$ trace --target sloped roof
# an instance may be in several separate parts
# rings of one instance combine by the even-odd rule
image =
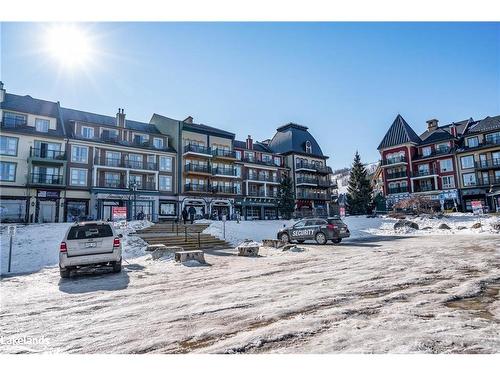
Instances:
[[[71,121],[78,121],[98,125],[117,127],[116,122],[116,118],[111,116],[103,115],[67,108],[61,108],[62,117],[68,132],[71,130],[69,125]],[[125,119],[125,128],[147,133],[160,134],[157,128],[151,124]]]
[[[305,126],[293,123],[289,123],[278,128],[268,147],[275,153],[287,154],[288,153],[295,153],[317,157],[326,159],[328,157],[323,155],[321,148],[313,136],[308,132],[308,128]],[[306,154],[305,145],[308,140],[311,144],[312,152]]]
[[[234,139],[235,135],[235,134],[224,130],[203,124],[191,123],[183,122],[183,129],[190,131],[192,131],[204,133],[209,133],[217,135],[223,137]]]
[[[269,153],[273,153],[273,151],[266,145],[260,142],[253,142],[253,150],[255,151]],[[242,141],[236,140],[234,142],[234,147],[237,148],[241,149],[248,150],[246,146],[246,141]]]
[[[28,95],[22,96],[14,94],[6,93],[4,100],[0,105],[3,110],[7,110],[25,113],[54,118],[56,119],[56,129],[51,129],[45,134],[63,137],[65,134],[60,117],[59,104],[55,102],[34,98]],[[29,134],[40,134],[33,126],[17,126],[12,128],[9,127],[9,131],[11,130],[17,132]]]
[[[378,147],[379,150],[385,148],[403,144],[406,143],[414,143],[419,144],[421,140],[408,123],[404,119],[400,114],[398,114]]]
[[[489,116],[478,122],[470,127],[469,132],[472,133],[488,132],[489,131],[500,130],[500,115],[498,116],[491,117]]]
[[[427,130],[420,135],[421,142],[420,143],[421,145],[430,144],[441,141],[444,141],[452,139],[456,139],[461,136],[464,132],[467,125],[472,119],[468,120],[464,120],[445,125],[439,127],[433,131]],[[455,126],[457,136],[456,137],[452,135],[452,127]]]

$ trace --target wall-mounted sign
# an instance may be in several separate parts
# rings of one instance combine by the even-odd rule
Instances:
[[[127,207],[112,207],[112,220],[115,221],[122,220],[126,220],[127,218]]]

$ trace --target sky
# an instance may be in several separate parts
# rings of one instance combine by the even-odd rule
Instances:
[[[250,134],[256,141],[271,138],[278,126],[291,122],[308,126],[334,169],[349,166],[357,149],[364,162],[374,162],[380,158],[376,147],[399,112],[419,135],[425,130],[427,119],[437,118],[442,125],[470,118],[478,119],[500,114],[500,23],[84,23],[70,26],[83,30],[90,46],[76,65],[61,64],[70,51],[50,45],[47,37],[58,25],[43,23],[1,23],[0,28],[0,77],[8,92],[61,102],[61,106],[114,116],[118,108],[124,108],[128,119],[148,122],[154,112],[180,120],[192,115],[194,121],[234,132],[237,139],[243,140]]]

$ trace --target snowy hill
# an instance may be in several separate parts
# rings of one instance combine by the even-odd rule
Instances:
[[[336,179],[338,186],[338,194],[346,194],[350,171],[350,168],[342,168],[333,172],[333,178],[334,182]],[[369,176],[373,174],[377,167],[379,162],[378,161],[374,162],[365,164],[367,171]]]

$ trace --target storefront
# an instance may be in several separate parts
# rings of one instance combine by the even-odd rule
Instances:
[[[50,190],[37,190],[36,197],[35,220],[36,223],[48,223],[59,222],[59,215],[61,198],[60,195],[60,191]]]
[[[483,189],[462,189],[461,193],[462,195],[462,209],[468,212],[472,212],[472,201],[479,201],[482,203],[483,207],[487,207],[486,191]]]
[[[65,217],[67,222],[73,222],[86,220],[90,219],[89,214],[89,199],[82,200],[78,199],[68,199],[67,197],[65,207]]]
[[[429,196],[431,200],[435,201],[439,201],[441,207],[445,210],[451,210],[455,209],[458,210],[459,202],[460,203],[458,190],[454,189],[444,190],[437,194],[430,194]]]
[[[27,198],[16,197],[2,196],[0,200],[0,223],[26,223],[28,215],[28,203]]]
[[[213,200],[210,205],[211,209],[210,211],[211,215],[211,219],[218,220],[222,220],[224,214],[227,220],[231,219],[232,211],[232,202],[229,200]]]
[[[182,211],[185,207],[188,212],[191,206],[195,209],[195,218],[196,220],[204,218],[207,212],[207,208],[206,203],[204,199],[186,198],[185,197],[181,204],[181,209]]]
[[[99,220],[112,220],[112,213],[113,207],[127,207],[127,220],[134,220],[140,217],[144,218],[145,220],[156,221],[158,220],[157,210],[158,200],[158,196],[142,194],[126,194],[104,193],[98,192],[100,193],[94,193],[92,199],[91,215],[95,217]]]
[[[177,209],[178,203],[176,200],[162,199],[160,198],[159,202],[159,206],[158,217],[159,221],[171,220],[175,220],[178,216]]]
[[[234,213],[240,213],[240,216],[246,220],[272,220],[278,218],[278,211],[276,201],[272,199],[266,198],[244,198],[241,200],[236,200],[234,204]]]

